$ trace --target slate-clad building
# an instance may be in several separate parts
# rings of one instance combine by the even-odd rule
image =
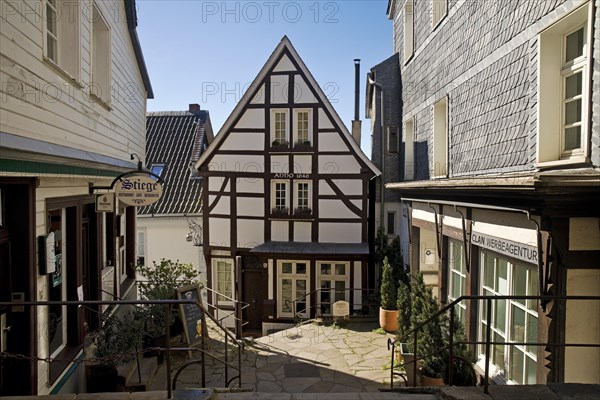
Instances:
[[[398,54],[401,104],[401,120],[389,122],[401,126],[403,166],[399,181],[387,183],[387,190],[397,191],[408,210],[409,232],[402,240],[410,245],[410,271],[421,270],[443,304],[466,294],[495,295],[600,295],[600,65],[600,2],[592,0],[560,1],[498,1],[389,0],[387,13],[394,26],[394,49]],[[472,340],[483,340],[488,325],[495,341],[507,343],[493,346],[490,362],[493,379],[496,383],[600,382],[600,348],[556,347],[552,343],[600,343],[600,301],[556,301],[508,300],[495,302],[490,321],[482,304],[462,302],[458,310]],[[482,369],[486,361],[482,346],[474,346]],[[548,346],[509,345],[526,341],[544,343]]]
[[[207,265],[209,287],[226,297],[215,294],[208,300],[221,309],[233,306],[230,299],[242,300],[250,306],[244,310],[245,331],[263,332],[293,323],[295,316],[311,317],[332,312],[332,303],[338,300],[348,301],[352,310],[361,310],[364,293],[357,289],[367,288],[374,276],[368,267],[369,253],[369,183],[380,172],[362,152],[288,39],[284,36],[196,166],[203,179],[203,247]]]
[[[150,265],[154,262],[159,262],[162,258],[193,264],[201,274],[201,280],[206,279],[206,268],[199,241],[201,234],[200,230],[202,209],[201,197],[202,187],[202,178],[197,175],[192,167],[213,138],[213,134],[209,111],[201,110],[199,104],[190,104],[188,111],[154,112],[147,113],[146,122],[147,135],[146,156],[146,167],[161,177],[167,183],[164,187],[163,196],[159,201],[149,206],[138,208],[137,241],[137,262]]]

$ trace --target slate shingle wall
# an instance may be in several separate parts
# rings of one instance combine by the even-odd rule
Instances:
[[[540,20],[561,5],[566,0],[531,0],[511,1],[483,0],[449,1],[447,16],[434,31],[431,26],[431,1],[414,1],[414,58],[406,65],[401,64],[403,120],[416,115],[415,134],[416,179],[428,179],[432,169],[432,105],[444,96],[449,95],[449,160],[451,177],[469,175],[533,170],[536,166],[538,34],[542,28]],[[593,87],[593,115],[600,115],[599,14],[600,0],[596,0]],[[399,0],[394,21],[394,37],[395,49],[403,60],[403,25],[404,0]],[[592,118],[592,160],[597,167],[600,162],[600,118]]]

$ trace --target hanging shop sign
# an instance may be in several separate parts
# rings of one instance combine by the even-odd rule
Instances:
[[[96,195],[96,212],[114,212],[115,206],[115,197],[114,193],[104,193]]]
[[[127,176],[116,182],[114,189],[116,195],[120,201],[127,205],[136,206],[146,206],[154,203],[159,200],[162,196],[163,191],[162,184],[149,175],[136,174]]]

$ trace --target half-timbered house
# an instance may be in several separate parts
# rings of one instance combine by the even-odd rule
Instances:
[[[242,313],[246,331],[266,332],[287,325],[297,316],[304,317],[331,314],[333,302],[340,300],[348,301],[351,312],[361,310],[366,292],[361,290],[373,286],[369,267],[369,242],[373,229],[369,224],[369,197],[371,181],[381,173],[362,152],[287,37],[283,38],[196,165],[203,179],[203,246],[208,272],[208,286],[215,291],[209,300],[221,309],[233,306],[232,298],[249,304]]]

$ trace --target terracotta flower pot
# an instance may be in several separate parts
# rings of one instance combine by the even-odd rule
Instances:
[[[389,333],[396,333],[399,328],[398,322],[399,312],[398,310],[386,310],[380,307],[379,317],[380,327]]]
[[[429,387],[430,386],[443,386],[444,382],[443,378],[437,378],[429,377],[421,374],[420,378],[421,386]]]

